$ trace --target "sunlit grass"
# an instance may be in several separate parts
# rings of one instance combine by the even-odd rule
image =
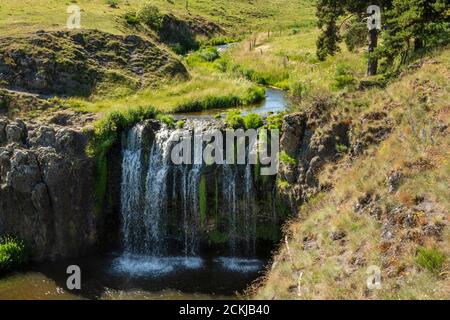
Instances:
[[[252,30],[276,30],[291,27],[297,27],[314,25],[315,21],[314,8],[314,1],[302,0],[256,0],[252,1],[232,0],[189,0],[187,10],[184,1],[151,0],[163,12],[170,12],[183,16],[200,15],[225,27],[228,32],[236,34],[246,33]],[[74,1],[52,0],[3,0],[0,4],[0,34],[14,35],[20,33],[65,28],[68,16],[66,12],[68,5],[75,4],[81,8],[81,22],[82,28],[99,30],[114,33],[128,33],[120,18],[126,12],[138,9],[143,0],[118,0],[118,8],[111,8],[105,0],[78,0]]]
[[[230,51],[229,55],[234,64],[241,66],[248,70],[252,70],[261,78],[270,85],[286,89],[294,90],[300,86],[303,86],[305,90],[319,87],[326,88],[330,88],[335,76],[336,68],[339,64],[349,65],[356,78],[363,78],[365,74],[365,60],[361,52],[351,53],[342,45],[342,50],[339,54],[324,61],[318,61],[315,54],[316,48],[316,41],[318,34],[318,30],[314,28],[305,28],[298,31],[286,30],[281,33],[275,33],[270,35],[263,33],[259,34],[256,42],[256,46],[250,51],[250,40],[244,41],[239,45],[235,47]]]
[[[241,78],[231,78],[224,74],[215,73],[210,70],[204,70],[197,68],[192,74],[192,79],[184,82],[179,81],[168,83],[158,88],[147,88],[132,94],[128,94],[122,97],[111,99],[105,99],[101,96],[89,100],[76,98],[72,98],[67,101],[70,106],[81,111],[106,113],[105,112],[122,110],[129,107],[144,107],[150,105],[154,107],[159,111],[164,112],[189,111],[182,108],[197,102],[203,102],[209,99],[216,99],[217,106],[212,103],[210,107],[235,107],[240,105],[251,104],[263,99],[261,95],[261,90],[257,86],[246,80]],[[230,101],[235,104],[229,105]],[[257,95],[253,95],[256,91]]]

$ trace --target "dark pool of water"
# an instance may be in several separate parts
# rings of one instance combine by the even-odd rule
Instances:
[[[61,261],[31,266],[27,272],[17,273],[0,280],[0,299],[172,299],[233,299],[261,274],[264,267],[264,261],[255,259],[180,257],[155,258],[136,255],[111,255]],[[81,280],[82,288],[78,291],[71,291],[66,288],[67,275],[66,270],[69,265],[78,265],[81,269]]]

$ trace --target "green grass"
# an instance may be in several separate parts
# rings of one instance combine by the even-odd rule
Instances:
[[[436,123],[448,123],[450,114],[448,107],[448,77],[450,57],[449,50],[443,50],[427,60],[418,71],[409,70],[399,79],[389,84],[385,89],[379,88],[343,95],[337,92],[338,100],[329,106],[332,117],[350,118],[356,135],[363,115],[376,112],[386,112],[393,125],[391,135],[380,144],[368,148],[365,154],[350,161],[348,156],[334,164],[327,165],[317,177],[321,185],[329,184],[333,186],[330,191],[323,191],[320,196],[305,203],[298,210],[296,218],[286,224],[285,233],[288,238],[292,261],[289,256],[287,246],[282,244],[274,259],[274,267],[264,275],[260,286],[254,288],[254,298],[263,299],[446,299],[448,295],[448,285],[449,229],[447,220],[450,204],[448,197],[448,179],[450,175],[448,151],[449,137],[446,133],[431,133]],[[379,217],[367,211],[355,212],[355,204],[361,196],[370,193],[376,195],[377,200],[372,203],[381,208],[383,212]],[[382,290],[367,291],[367,268],[373,264],[382,268]],[[407,226],[402,223],[398,213],[399,222],[390,222],[392,207],[404,206],[403,218],[412,211],[416,226]],[[385,181],[393,170],[401,170],[405,177],[397,192],[389,193]],[[415,200],[420,195],[433,210],[417,211]],[[330,231],[339,231],[346,233],[345,242],[333,241],[330,237]],[[385,225],[393,226],[393,237],[387,241],[380,236]],[[424,232],[426,225],[443,229],[436,237]],[[300,297],[292,288],[298,284],[297,277],[299,271],[303,272]],[[277,183],[280,189],[290,187],[284,180]],[[362,265],[354,265],[354,257],[361,257]],[[305,238],[312,246],[305,247]],[[432,135],[432,139],[426,136],[427,132]]]
[[[95,96],[89,99],[75,98],[67,99],[66,104],[67,106],[78,110],[88,112],[105,113],[113,111],[120,111],[128,106],[139,107],[145,107],[150,103],[159,111],[168,113],[173,112],[181,112],[198,111],[216,108],[238,107],[244,105],[250,105],[258,102],[264,99],[265,93],[264,89],[242,78],[232,78],[225,74],[206,68],[197,68],[191,73],[193,78],[189,81],[181,82],[178,81],[165,84],[158,88],[147,88],[134,93],[125,95],[121,97],[109,98],[99,97]]]
[[[256,37],[256,45],[250,51],[250,40],[246,40],[231,49],[223,59],[222,69],[239,74],[258,83],[286,89],[299,96],[310,90],[320,88],[340,90],[355,79],[361,79],[365,77],[365,59],[362,52],[349,52],[343,45],[341,53],[324,61],[318,61],[315,54],[318,31],[315,27],[309,27],[298,33],[293,33],[286,29],[281,33],[275,33],[269,36],[265,33],[259,33]],[[345,71],[346,75],[350,74],[354,76],[341,87],[333,88],[336,81],[336,75],[341,75],[343,66],[349,66]]]
[[[418,248],[417,253],[415,260],[418,265],[422,268],[428,270],[434,274],[439,275],[443,270],[444,265],[446,260],[446,255],[437,249],[435,248]]]
[[[157,6],[162,13],[171,12],[181,16],[192,15],[200,15],[225,27],[230,33],[237,34],[246,33],[256,30],[270,30],[274,32],[280,29],[291,28],[296,28],[300,30],[315,23],[314,2],[306,0],[255,0],[250,2],[239,0],[189,0],[189,10],[186,10],[185,1],[154,0],[150,2]],[[69,4],[77,4],[81,9],[81,28],[97,29],[108,32],[119,34],[127,33],[128,29],[123,22],[122,16],[131,11],[138,11],[143,0],[117,0],[113,8],[107,0],[79,0],[73,1],[51,0],[3,0],[0,4],[0,34],[14,35],[20,33],[65,28],[68,15],[66,11]]]
[[[7,237],[0,238],[0,276],[5,273],[11,271],[24,265],[27,261],[27,251],[24,242],[15,238],[7,236]]]
[[[284,151],[283,150],[280,154],[280,162],[285,163],[283,164],[295,165],[297,164],[297,160],[289,155]]]

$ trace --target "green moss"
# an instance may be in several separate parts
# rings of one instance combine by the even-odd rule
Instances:
[[[281,236],[281,232],[277,224],[265,223],[261,223],[257,225],[256,230],[256,236],[258,240],[266,240],[275,242],[279,240]]]
[[[217,220],[219,212],[219,189],[218,180],[216,177],[215,182],[215,216],[216,220]]]
[[[206,180],[204,176],[201,176],[199,187],[199,202],[200,218],[200,222],[202,226],[204,226],[206,221],[207,209],[207,195],[206,184]]]
[[[280,157],[280,162],[286,164],[292,165],[296,165],[297,164],[297,160],[289,155],[284,151],[283,150],[280,154],[279,159]]]
[[[284,190],[290,187],[290,185],[288,181],[287,180],[279,179],[281,178],[277,179],[276,184],[277,182],[277,188],[280,190]]]
[[[108,180],[108,162],[107,157],[111,148],[118,143],[121,133],[140,121],[147,119],[155,118],[159,113],[152,107],[140,107],[135,109],[131,108],[121,111],[115,111],[110,113],[95,124],[95,128],[94,137],[87,150],[88,155],[95,157],[96,161],[96,183],[95,192],[97,214],[99,214],[103,208]]]
[[[222,232],[218,230],[214,230],[209,234],[208,239],[210,244],[223,244],[228,242],[228,235],[226,232]]]

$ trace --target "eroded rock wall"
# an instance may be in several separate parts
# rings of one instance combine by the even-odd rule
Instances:
[[[0,234],[12,234],[24,239],[30,247],[33,260],[41,260],[51,258],[78,256],[87,252],[93,248],[96,240],[96,223],[94,206],[95,186],[95,161],[86,155],[85,150],[91,134],[85,128],[52,124],[47,125],[32,122],[26,123],[18,119],[14,121],[0,116]]]

